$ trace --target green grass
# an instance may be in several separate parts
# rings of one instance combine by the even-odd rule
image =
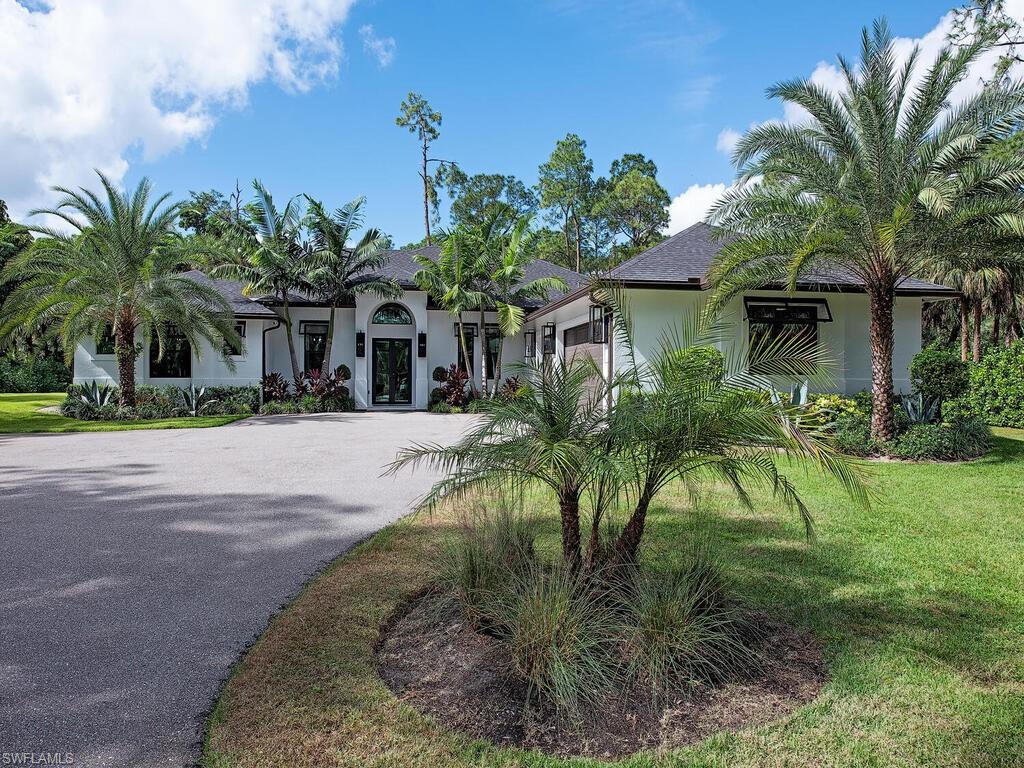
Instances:
[[[242,415],[203,416],[131,421],[83,421],[65,417],[57,413],[41,412],[41,408],[60,405],[65,397],[64,393],[32,393],[28,394],[0,394],[0,433],[75,432],[93,432],[214,427],[224,425],[246,417]]]
[[[757,512],[742,511],[725,492],[712,494],[699,510],[688,509],[684,494],[662,496],[651,520],[651,556],[672,559],[678,541],[711,533],[734,568],[737,583],[752,605],[814,632],[824,643],[832,677],[819,698],[781,721],[713,737],[694,746],[661,754],[641,754],[615,764],[634,768],[694,766],[953,766],[990,768],[1024,766],[1024,431],[997,430],[996,450],[988,458],[965,464],[872,463],[874,502],[870,510],[855,507],[830,484],[812,475],[798,481],[817,519],[817,541],[807,543],[800,522],[763,495],[756,498]],[[431,579],[433,558],[449,522],[437,515],[407,520],[336,563],[274,621],[232,676],[211,718],[204,757],[205,766],[335,765],[340,766],[598,766],[594,761],[561,759],[495,748],[447,732],[395,699],[375,675],[373,650],[381,624],[404,598]],[[546,535],[556,531],[552,514]]]

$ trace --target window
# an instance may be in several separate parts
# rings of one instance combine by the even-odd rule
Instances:
[[[589,322],[585,322],[576,326],[570,327],[563,332],[564,346],[567,348],[584,344],[590,343],[590,336],[591,330]]]
[[[832,321],[830,309],[824,300],[802,301],[783,299],[754,299],[749,297],[744,300],[749,327],[749,342],[751,355],[772,345],[783,345],[800,341],[816,346],[818,341],[818,323]],[[755,373],[766,373],[763,367],[752,361],[750,370]]]
[[[104,329],[100,337],[96,341],[96,355],[115,355],[115,340],[112,325],[107,324]]]
[[[328,328],[328,322],[300,322],[300,333],[303,337],[304,358],[303,371],[321,370],[325,356]]]
[[[487,368],[487,374],[490,379],[494,378],[497,365],[499,344],[501,338],[501,334],[498,326],[488,324],[486,328],[485,336],[486,340]]]
[[[372,323],[376,324],[399,325],[411,325],[413,322],[412,316],[406,308],[396,303],[389,303],[383,305],[377,309],[372,318]]]
[[[465,347],[469,354],[470,358],[474,358],[474,343],[475,333],[471,332],[470,328],[466,326],[465,333]],[[467,368],[462,344],[458,341],[458,337],[456,336],[458,351],[458,367],[463,370],[468,372],[470,368]]]
[[[190,345],[188,341],[178,328],[171,326],[164,331],[163,354],[160,358],[160,343],[155,337],[150,342],[149,360],[150,378],[190,378],[192,358]]]
[[[242,356],[243,352],[241,347],[236,347],[225,339],[224,350],[224,355],[230,357],[235,357]],[[246,322],[235,322],[234,329],[237,335],[244,341],[246,334]]]
[[[525,350],[525,358],[532,359],[536,357],[536,330],[528,330],[524,332]]]

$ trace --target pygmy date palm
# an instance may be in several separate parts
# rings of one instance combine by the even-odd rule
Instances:
[[[888,27],[881,21],[864,32],[858,67],[839,57],[842,87],[835,93],[809,80],[786,81],[772,87],[768,93],[804,110],[808,119],[796,124],[767,123],[751,129],[739,143],[733,158],[740,171],[737,183],[714,208],[709,220],[736,237],[724,246],[709,275],[717,288],[717,306],[747,289],[768,284],[786,284],[792,291],[802,282],[831,282],[852,277],[864,285],[869,300],[873,407],[871,430],[877,440],[894,437],[893,353],[893,311],[896,291],[908,277],[927,276],[937,254],[964,252],[964,235],[969,233],[975,247],[1024,234],[1024,159],[1009,152],[998,158],[990,151],[1024,119],[1024,88],[1019,82],[989,86],[960,104],[950,106],[954,88],[969,76],[969,67],[985,48],[985,43],[943,48],[927,71],[919,72],[917,48],[900,65]]]
[[[194,264],[188,242],[173,232],[179,206],[169,203],[167,193],[151,202],[151,183],[143,178],[131,195],[122,192],[101,172],[102,193],[54,187],[61,197],[55,208],[31,212],[56,217],[70,227],[71,232],[48,227],[31,228],[45,237],[13,259],[2,272],[0,283],[15,286],[0,310],[0,339],[35,332],[59,334],[69,365],[79,340],[87,337],[100,338],[108,327],[112,329],[122,405],[135,405],[135,364],[141,348],[136,342],[137,330],[158,346],[160,355],[170,327],[176,328],[199,355],[201,339],[219,350],[225,342],[242,347],[242,341],[234,330],[232,308],[211,285],[191,279],[185,272]]]

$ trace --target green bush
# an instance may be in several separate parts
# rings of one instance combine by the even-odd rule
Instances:
[[[953,423],[925,424],[913,425],[890,445],[889,453],[894,457],[915,460],[941,460],[960,461],[980,457],[986,453],[991,443],[991,435],[988,426],[978,418]]]
[[[260,415],[270,415],[295,414],[299,412],[298,404],[293,400],[272,400],[263,404],[259,411]]]
[[[870,428],[870,415],[859,412],[842,415],[835,420],[833,427],[833,438],[837,448],[845,454],[862,457],[873,455],[880,453],[882,446],[871,437]]]
[[[27,355],[0,356],[0,393],[59,392],[66,390],[71,380],[70,372],[61,360],[50,357]]]
[[[638,570],[622,592],[622,624],[619,633],[623,642],[630,676],[659,694],[698,681],[717,682],[756,666],[757,660],[752,641],[757,637],[743,610],[735,603],[721,563],[706,545],[690,546],[684,554],[682,564],[667,571]]]
[[[922,350],[913,357],[909,367],[910,378],[914,393],[920,393],[925,401],[931,400],[939,403],[959,397],[967,391],[970,384],[968,364],[947,350],[932,346]]]
[[[980,362],[973,365],[970,372],[970,390],[965,402],[957,405],[970,413],[982,414],[987,422],[994,425],[1024,428],[1024,341],[1017,341],[1010,347],[989,352]]]

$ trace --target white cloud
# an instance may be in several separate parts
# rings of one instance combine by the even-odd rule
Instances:
[[[385,68],[391,64],[396,54],[396,40],[392,37],[377,37],[372,25],[367,24],[360,28],[359,33],[363,43],[364,51],[376,58],[380,67]]]
[[[251,86],[270,79],[286,90],[304,91],[337,74],[343,50],[336,34],[355,0],[170,0],[160,3],[121,0],[87,3],[76,0],[49,0],[33,4],[33,11],[14,0],[0,0],[0,146],[4,155],[0,191],[15,216],[22,217],[28,209],[51,202],[50,185],[96,185],[91,169],[96,166],[119,180],[127,170],[129,153],[140,151],[149,160],[196,140],[201,140],[212,130],[221,109],[245,105]]]
[[[716,141],[716,150],[730,157],[742,137],[742,135],[737,131],[730,128],[725,128],[719,134]]]
[[[664,233],[672,235],[704,219],[713,205],[726,191],[729,187],[724,183],[702,185],[694,184],[671,201],[669,208],[669,224]]]
[[[715,87],[720,80],[718,76],[708,75],[690,79],[679,92],[677,99],[679,106],[686,111],[700,111],[708,105]]]

